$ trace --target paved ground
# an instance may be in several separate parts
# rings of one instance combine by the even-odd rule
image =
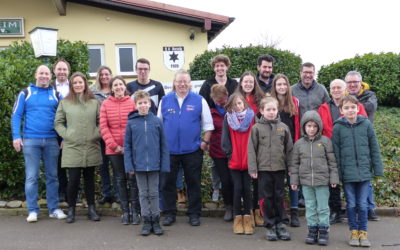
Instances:
[[[304,219],[301,228],[289,228],[292,235],[292,240],[287,242],[269,242],[264,239],[265,228],[256,228],[256,233],[250,236],[242,235],[234,235],[231,230],[231,223],[226,223],[220,218],[202,218],[202,225],[198,227],[191,227],[187,222],[186,217],[181,216],[177,218],[177,223],[171,227],[165,227],[166,233],[160,237],[152,235],[145,237],[139,235],[140,226],[124,226],[119,223],[119,218],[107,216],[102,218],[100,222],[90,222],[83,216],[78,216],[75,224],[67,224],[63,221],[59,221],[42,216],[37,223],[28,224],[23,216],[12,216],[0,215],[0,250],[18,249],[126,249],[230,249],[252,250],[261,249],[294,249],[298,250],[307,249],[351,249],[347,244],[348,232],[346,223],[335,225],[331,228],[330,243],[329,247],[311,246],[303,243],[307,233]],[[380,222],[370,222],[370,239],[372,243],[372,249],[400,249],[400,217],[382,217]]]

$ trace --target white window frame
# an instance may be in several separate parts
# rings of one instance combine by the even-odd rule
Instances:
[[[129,76],[136,76],[137,74],[135,67],[135,65],[137,58],[136,48],[136,44],[117,44],[116,47],[116,65],[117,73],[118,75]],[[133,61],[132,63],[133,67],[133,71],[125,72],[121,72],[120,69],[120,60],[119,49],[122,48],[131,48],[132,50],[132,55]]]
[[[91,49],[99,49],[100,51],[100,56],[101,54],[100,58],[101,62],[100,61],[100,66],[103,65],[105,65],[104,47],[104,45],[88,45],[88,49],[90,50]],[[96,77],[97,73],[97,69],[96,72],[89,72],[90,77]]]
[[[0,46],[0,51],[5,50],[9,48],[9,46]]]

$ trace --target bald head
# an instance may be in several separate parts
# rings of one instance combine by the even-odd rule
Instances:
[[[41,65],[39,66],[38,66],[35,73],[36,85],[37,86],[47,88],[49,85],[51,78],[51,72],[49,68],[45,65]]]

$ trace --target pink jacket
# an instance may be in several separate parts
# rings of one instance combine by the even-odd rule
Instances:
[[[124,144],[124,139],[125,131],[128,120],[128,114],[137,109],[136,108],[134,102],[129,96],[125,96],[120,99],[111,96],[102,103],[100,110],[100,130],[102,137],[105,142],[106,146],[106,155],[114,155],[123,154],[120,152],[115,152],[116,148],[119,146],[123,148]]]

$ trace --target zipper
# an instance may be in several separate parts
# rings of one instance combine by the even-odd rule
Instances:
[[[147,154],[146,155],[146,171],[149,171],[149,162],[148,149],[148,145],[147,130],[147,118],[145,115],[144,119],[145,129],[145,140],[146,144],[145,146]]]
[[[356,165],[358,172],[359,181],[361,181],[360,177],[361,177],[359,165],[358,158],[357,149],[355,141],[356,140],[355,135],[354,129],[355,129],[353,125],[354,124],[349,125],[351,126],[352,135],[353,139],[353,145],[356,162]]]
[[[314,186],[314,179],[313,164],[313,141],[311,141],[311,159],[310,157],[311,164],[310,162],[311,170],[311,179],[312,177],[311,182],[311,186]]]

